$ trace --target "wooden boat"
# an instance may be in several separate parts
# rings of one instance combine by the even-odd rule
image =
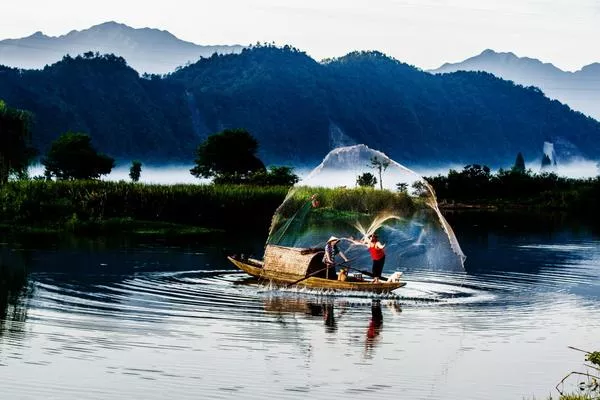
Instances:
[[[323,262],[322,262],[324,251],[320,249],[306,248],[296,248],[273,245],[267,245],[265,252],[264,261],[253,259],[241,259],[237,257],[227,257],[233,264],[250,275],[259,279],[271,281],[277,284],[288,285],[297,282],[296,286],[319,289],[326,289],[348,291],[360,291],[378,293],[387,293],[406,285],[406,282],[386,282],[374,283],[370,280],[366,280],[350,275],[347,281],[339,281],[336,276],[328,276]],[[301,278],[306,278],[298,283]]]

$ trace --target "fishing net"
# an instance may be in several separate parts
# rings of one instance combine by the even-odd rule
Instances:
[[[364,145],[356,145],[336,149],[330,152],[319,166],[292,188],[274,215],[267,243],[298,248],[323,248],[330,236],[341,238],[338,247],[352,262],[364,270],[370,271],[371,259],[366,245],[361,242],[373,233],[377,233],[380,242],[385,244],[386,259],[384,272],[423,266],[435,269],[462,268],[465,258],[452,229],[439,210],[433,189],[421,176],[391,159],[381,152],[371,149]]]

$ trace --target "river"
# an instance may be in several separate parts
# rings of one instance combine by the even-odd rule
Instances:
[[[288,290],[281,291],[246,282],[245,276],[230,266],[223,255],[237,248],[260,253],[264,238],[256,234],[182,242],[147,238],[5,237],[1,247],[5,278],[0,300],[0,386],[1,398],[43,399],[198,399],[306,399],[357,398],[400,399],[513,399],[558,397],[554,386],[570,371],[583,369],[583,354],[567,347],[599,350],[600,312],[600,235],[583,225],[551,220],[493,217],[476,214],[450,217],[467,258],[464,271],[446,273],[416,266],[404,270],[407,286],[381,299],[344,295],[332,296]]]

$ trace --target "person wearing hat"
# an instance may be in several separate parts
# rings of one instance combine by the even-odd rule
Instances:
[[[327,279],[336,277],[337,275],[335,271],[335,256],[339,254],[343,258],[345,262],[349,262],[348,261],[347,257],[341,252],[337,246],[340,240],[340,239],[332,235],[328,240],[325,247],[325,251],[323,259],[323,263],[327,266],[326,275]]]

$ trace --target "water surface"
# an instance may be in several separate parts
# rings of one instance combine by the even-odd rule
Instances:
[[[518,227],[510,225],[481,226],[477,217],[452,221],[467,257],[466,271],[431,270],[430,266],[407,266],[404,272],[409,284],[392,295],[377,299],[344,293],[332,296],[310,291],[278,290],[251,282],[226,262],[224,255],[236,249],[259,253],[264,239],[260,235],[220,242],[175,243],[161,240],[46,238],[4,238],[1,261],[11,272],[0,299],[0,390],[6,398],[117,399],[195,399],[199,398],[328,399],[336,395],[346,398],[480,399],[545,398],[568,371],[582,369],[583,356],[566,346],[597,349],[600,324],[600,238],[582,226]]]

